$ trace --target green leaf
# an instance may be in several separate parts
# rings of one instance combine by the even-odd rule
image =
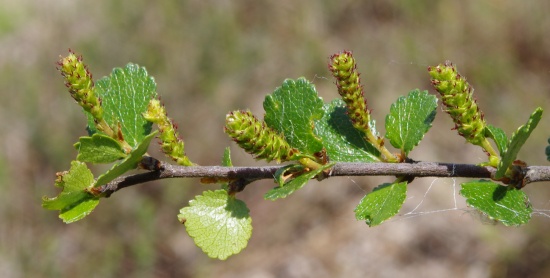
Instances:
[[[61,187],[62,191],[58,196],[51,198],[43,197],[42,205],[45,209],[54,210],[60,210],[60,214],[59,217],[66,223],[71,223],[83,218],[92,212],[99,202],[99,198],[94,196],[85,190],[94,183],[93,175],[84,162],[72,161],[70,170],[61,175],[56,182],[56,186]]]
[[[547,160],[550,161],[550,145],[548,146],[546,147],[545,152],[547,156]],[[548,142],[550,144],[550,139],[549,137]]]
[[[78,151],[77,160],[84,162],[95,163],[111,163],[122,158],[126,157],[126,153],[120,143],[116,140],[106,135],[97,133],[89,137],[80,137],[79,141],[74,146]]]
[[[510,166],[516,159],[519,151],[537,125],[541,118],[543,110],[542,108],[538,107],[531,115],[527,123],[521,126],[513,133],[512,137],[509,142],[506,150],[502,156],[501,160],[497,168],[497,172],[495,174],[495,178],[498,179],[503,177]]]
[[[312,84],[304,78],[300,78],[296,80],[287,79],[283,82],[282,86],[277,88],[272,94],[266,96],[263,106],[266,113],[264,119],[268,126],[282,133],[291,146],[306,154],[313,154],[322,150],[322,144],[321,139],[316,136],[313,131],[315,120],[320,119],[323,115],[323,102]]]
[[[61,193],[56,197],[50,199],[46,198],[43,199],[43,207],[50,210],[60,210],[59,218],[60,218],[66,223],[71,223],[79,220],[90,214],[95,208],[99,203],[99,198],[95,197],[91,194],[84,191],[78,192],[66,192]]]
[[[228,195],[227,191],[223,190],[218,190],[214,191],[206,191],[201,195],[190,201],[190,206],[182,208],[178,217],[179,221],[185,224],[186,229],[188,233],[193,239],[196,245],[202,249],[209,257],[224,260],[230,256],[238,253],[246,247],[252,232],[252,226],[248,208],[244,202]]]
[[[393,183],[386,183],[379,186],[370,193],[365,196],[360,202],[360,204],[355,208],[356,220],[365,220],[368,225],[372,227],[378,225],[397,214],[401,208],[406,198],[407,182],[397,182]]]
[[[153,77],[149,76],[145,68],[134,64],[130,63],[123,68],[114,68],[110,76],[104,77],[96,82],[95,93],[101,98],[104,111],[104,119],[109,125],[115,127],[119,124],[121,125],[121,131],[125,140],[134,148],[143,141],[145,137],[151,132],[152,124],[144,119],[142,113],[146,112],[149,101],[157,96],[156,89],[156,84]],[[92,118],[89,114],[88,119],[88,128],[92,134],[97,132]]]
[[[501,157],[505,152],[507,145],[508,140],[507,136],[503,130],[497,127],[491,125],[487,125],[486,128],[486,136],[492,139],[496,144],[500,154],[501,154]]]
[[[295,191],[301,188],[310,180],[316,176],[324,170],[332,167],[335,163],[331,163],[322,166],[321,168],[308,172],[291,179],[285,183],[281,186],[278,186],[272,189],[265,194],[264,197],[267,200],[271,200],[273,201],[280,198],[285,198],[291,194]]]
[[[226,147],[224,151],[224,153],[222,159],[222,166],[229,167],[233,167],[233,166],[230,153],[230,148],[228,147]]]
[[[379,162],[380,152],[364,139],[364,134],[353,127],[352,123],[346,112],[346,105],[344,101],[340,99],[336,99],[329,104],[325,104],[323,108],[325,112],[323,117],[319,120],[315,122],[315,133],[323,140],[323,144],[331,161],[336,162]]]
[[[109,170],[105,173],[98,177],[94,187],[98,187],[102,185],[106,184],[111,181],[120,176],[129,170],[136,169],[138,164],[142,159],[143,155],[147,152],[148,147],[152,139],[154,138],[158,131],[154,131],[154,132],[145,137],[136,148],[133,149],[124,160],[116,164]]]
[[[229,167],[233,167],[233,165],[231,160],[231,156],[230,147],[226,147],[222,158],[222,166]],[[227,191],[229,190],[229,184],[228,182],[224,182],[222,183],[221,184],[221,188]]]
[[[477,209],[485,214],[491,219],[497,220],[508,226],[518,226],[526,223],[530,220],[532,212],[532,208],[527,196],[524,192],[513,187],[505,187],[491,181],[480,180],[477,181],[462,183],[462,188],[460,194],[465,197],[468,205]]]
[[[437,104],[437,98],[426,91],[421,92],[417,89],[412,91],[406,96],[399,97],[397,101],[391,105],[390,112],[386,117],[386,137],[395,148],[399,149],[407,155],[423,138],[425,134],[431,127],[436,114]]]
[[[285,173],[296,172],[294,173],[299,172],[304,170],[305,166],[304,166],[300,164],[290,164],[279,168],[275,173],[274,175],[274,179],[275,183],[279,185],[279,187],[283,187],[285,182]]]

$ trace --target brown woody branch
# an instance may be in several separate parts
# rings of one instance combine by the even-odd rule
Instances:
[[[159,161],[152,158],[142,160],[142,168],[148,169],[148,172],[120,177],[98,188],[94,191],[103,193],[107,196],[123,188],[134,185],[167,178],[201,178],[213,181],[229,181],[237,184],[236,192],[242,190],[247,184],[259,179],[273,179],[275,172],[282,166],[248,167],[198,166],[178,166]],[[431,162],[414,162],[412,163],[336,163],[328,176],[406,176],[411,178],[420,177],[449,177],[482,178],[491,179],[497,170],[492,167],[467,164],[439,163]],[[550,167],[544,166],[528,166],[518,170],[519,179],[515,181],[502,181],[520,188],[529,183],[545,181],[550,181]]]

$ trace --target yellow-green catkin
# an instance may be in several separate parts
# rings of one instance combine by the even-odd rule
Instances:
[[[278,163],[285,161],[292,160],[293,156],[299,154],[298,150],[290,146],[283,136],[276,131],[266,125],[264,121],[260,121],[249,111],[234,111],[226,115],[226,124],[224,130],[237,144],[247,152],[254,155],[256,159],[266,159],[268,162],[274,160]]]
[[[65,80],[65,84],[69,90],[70,93],[73,98],[83,109],[91,114],[97,122],[101,121],[103,118],[103,110],[101,106],[101,99],[95,96],[94,91],[94,83],[92,79],[92,75],[89,71],[87,67],[82,61],[82,56],[76,56],[73,52],[69,50],[69,56],[61,58],[57,63],[58,68]]]
[[[431,81],[436,90],[440,93],[442,101],[446,107],[445,111],[451,116],[455,124],[455,127],[460,135],[464,137],[469,142],[476,145],[483,146],[486,140],[485,132],[486,123],[473,95],[473,89],[463,76],[459,74],[456,68],[450,61],[446,62],[435,67],[428,67],[429,73],[432,79]]]
[[[335,54],[330,57],[329,68],[336,80],[336,85],[339,93],[346,104],[347,112],[354,127],[365,134],[367,140],[376,148],[381,152],[380,160],[387,162],[399,162],[398,158],[387,150],[384,146],[384,139],[377,136],[371,129],[371,116],[360,80],[360,75],[357,69],[356,61],[350,51],[343,51],[343,52]]]
[[[185,154],[184,143],[182,139],[180,139],[176,127],[168,117],[165,109],[158,99],[152,99],[148,105],[147,111],[143,115],[147,121],[157,124],[160,133],[159,137],[160,141],[161,149],[166,155],[174,160],[178,164],[184,166],[192,166],[193,164]]]
[[[355,60],[350,51],[345,51],[340,53],[335,54],[330,57],[329,69],[336,80],[336,85],[339,93],[346,104],[349,116],[352,121],[354,127],[367,133],[370,129],[370,112],[367,106],[367,101],[364,94]]]

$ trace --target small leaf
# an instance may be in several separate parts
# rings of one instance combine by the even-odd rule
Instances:
[[[77,161],[72,161],[70,170],[59,176],[56,185],[62,188],[62,192],[58,196],[51,198],[43,197],[42,205],[45,209],[54,210],[60,210],[60,214],[59,217],[66,223],[71,223],[83,218],[92,212],[99,202],[99,198],[92,195],[87,192],[86,189],[93,184],[94,181],[92,172],[87,168],[85,163]]]
[[[513,133],[512,137],[509,142],[506,150],[503,155],[501,155],[502,158],[497,168],[497,172],[495,174],[496,179],[502,178],[505,174],[510,165],[515,161],[519,152],[521,148],[537,125],[540,120],[542,115],[543,109],[539,107],[532,113],[527,123],[521,126]]]
[[[322,150],[322,144],[321,139],[316,136],[313,131],[315,120],[320,119],[323,115],[323,102],[312,84],[304,78],[300,78],[296,80],[288,79],[271,94],[266,96],[263,105],[266,112],[264,119],[268,126],[282,133],[291,146],[301,151],[302,153],[311,155]]]
[[[325,104],[323,108],[325,112],[323,118],[315,122],[315,133],[322,138],[324,146],[331,161],[336,162],[379,162],[380,152],[372,146],[369,142],[364,139],[364,133],[356,129],[353,125],[346,111],[345,103],[340,99],[336,99],[329,104]]]
[[[503,155],[506,149],[507,144],[508,140],[507,136],[503,130],[497,127],[491,125],[487,125],[486,128],[486,135],[492,139],[496,144],[500,154]]]
[[[425,134],[431,127],[436,114],[437,104],[437,98],[426,91],[421,92],[417,89],[410,92],[406,97],[402,96],[390,107],[390,112],[386,117],[386,136],[394,147],[401,150],[407,155],[423,138]]]
[[[303,165],[299,164],[290,164],[279,168],[275,173],[274,175],[274,179],[275,183],[279,185],[279,187],[283,187],[286,180],[285,179],[285,174],[288,172],[298,172],[303,171],[305,167]]]
[[[47,209],[54,210],[60,210],[59,218],[61,218],[66,224],[71,223],[79,220],[90,214],[95,208],[99,203],[99,198],[94,196],[89,193],[84,191],[78,192],[66,192],[61,193],[56,197],[50,199],[46,198],[43,199],[43,207]]]
[[[218,190],[214,191],[206,191],[201,195],[190,201],[190,206],[182,208],[178,217],[179,221],[184,223],[188,233],[193,239],[196,245],[202,249],[210,258],[215,258],[223,260],[234,254],[241,252],[247,245],[252,233],[252,226],[248,208],[244,202],[228,195],[227,191],[223,190]]]
[[[233,167],[232,161],[231,160],[231,156],[230,147],[226,147],[222,158],[222,166],[229,167]],[[221,188],[224,190],[228,191],[229,189],[229,183],[227,182],[221,182]]]
[[[94,187],[98,187],[102,185],[106,184],[130,170],[136,169],[138,164],[142,159],[143,155],[147,152],[148,147],[151,141],[157,133],[155,130],[154,132],[145,137],[137,147],[131,151],[125,159],[120,162],[116,164],[109,170],[105,173],[98,177]]]
[[[149,76],[145,68],[134,64],[130,63],[123,68],[114,68],[110,76],[104,77],[96,82],[95,93],[101,98],[104,111],[104,120],[111,126],[116,126],[120,123],[123,137],[132,147],[138,146],[151,131],[153,124],[149,122],[141,115],[146,112],[149,101],[157,96],[156,89],[156,84],[153,77]],[[88,121],[88,128],[92,134],[97,132],[92,118],[89,114]]]
[[[224,151],[224,153],[222,159],[222,166],[229,167],[233,167],[232,161],[231,159],[231,155],[230,148],[228,147],[226,147]]]
[[[530,220],[532,212],[532,208],[527,196],[523,191],[510,187],[505,187],[491,181],[480,180],[477,181],[462,183],[462,188],[459,193],[465,197],[468,205],[477,209],[485,214],[490,218],[501,222],[507,226],[518,226],[526,223]]]
[[[89,137],[85,136],[80,138],[78,142],[74,145],[78,151],[77,160],[84,162],[95,163],[111,163],[122,158],[126,157],[124,150],[120,143],[114,139],[106,135],[97,133]]]
[[[264,195],[264,199],[273,201],[280,198],[285,198],[291,194],[295,191],[301,188],[310,180],[316,176],[324,170],[332,167],[335,163],[329,163],[331,164],[324,165],[320,168],[309,172],[307,172],[292,179],[283,184],[283,186],[278,186],[274,188],[269,191]]]
[[[548,146],[546,147],[545,152],[547,156],[547,160],[550,161],[550,145]],[[549,137],[548,142],[550,144],[550,139]]]
[[[379,186],[370,193],[365,196],[360,202],[360,204],[355,208],[356,220],[365,220],[367,224],[371,227],[378,225],[397,214],[401,208],[405,200],[406,196],[407,182],[396,182],[394,183],[386,183]]]

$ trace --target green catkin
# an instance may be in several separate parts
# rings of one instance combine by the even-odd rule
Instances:
[[[367,100],[365,99],[363,89],[360,83],[360,79],[355,60],[350,51],[344,51],[344,52],[332,55],[330,59],[329,69],[335,78],[338,91],[347,106],[348,113],[355,128],[366,132],[370,130],[370,112],[367,106]]]
[[[101,99],[95,96],[94,91],[94,85],[91,74],[84,63],[82,61],[82,56],[76,56],[71,50],[69,55],[60,59],[57,64],[60,71],[65,80],[65,84],[74,100],[86,111],[90,113],[98,123],[103,119],[103,110],[101,106]]]
[[[455,66],[449,61],[446,62],[435,67],[428,67],[429,73],[432,78],[431,82],[435,88],[440,94],[443,103],[446,107],[445,111],[451,116],[455,124],[455,127],[460,135],[464,137],[469,142],[475,145],[484,146],[486,139],[484,132],[486,125],[482,113],[477,105],[476,101],[473,96],[473,89],[468,83],[465,78],[460,75]]]
[[[254,155],[256,159],[264,159],[268,162],[274,160],[278,163],[291,160],[295,155],[300,154],[298,150],[291,147],[285,139],[276,131],[269,127],[263,122],[259,121],[250,111],[234,111],[226,115],[226,124],[224,130],[237,144],[247,152]]]
[[[192,166],[193,164],[185,154],[184,142],[180,138],[175,126],[168,117],[165,109],[158,99],[152,99],[148,105],[147,111],[143,115],[147,121],[157,124],[160,133],[159,137],[160,141],[161,149],[166,155],[174,160],[178,164],[184,166]]]
[[[119,126],[115,125],[112,127],[103,119],[104,111],[101,104],[101,99],[96,96],[94,84],[92,76],[87,67],[82,61],[82,56],[77,56],[70,49],[68,57],[63,57],[57,62],[58,68],[65,80],[65,84],[74,100],[87,112],[93,117],[97,130],[121,142],[124,148],[128,153],[133,148],[125,141],[120,132]]]
[[[360,82],[360,77],[355,60],[350,51],[343,51],[343,52],[335,54],[330,57],[329,69],[336,80],[336,84],[338,91],[346,105],[348,114],[354,127],[365,134],[368,141],[382,153],[380,160],[387,162],[397,162],[400,160],[385,148],[383,139],[372,133],[370,112],[367,106],[367,101],[364,95],[363,87]]]

